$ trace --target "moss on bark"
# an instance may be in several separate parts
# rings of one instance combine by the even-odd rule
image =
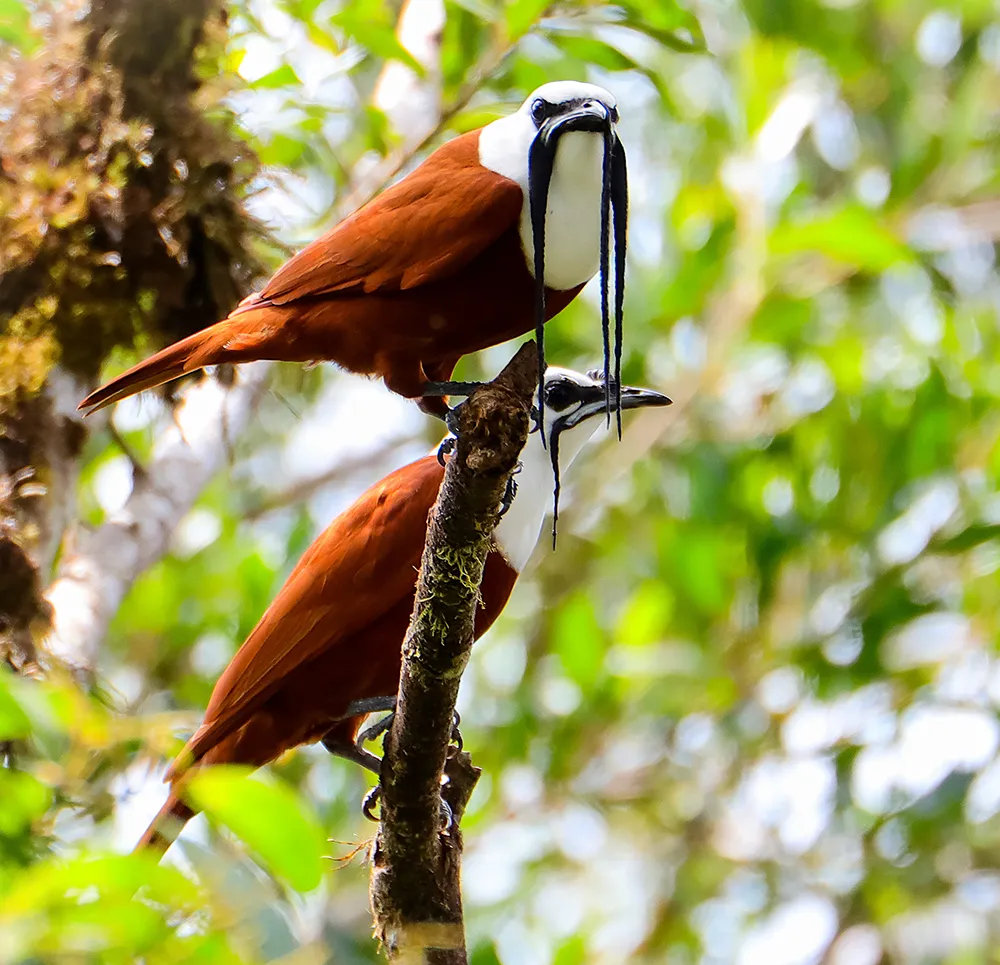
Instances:
[[[233,77],[223,69],[226,38],[225,4],[219,0],[59,0],[36,11],[42,41],[30,55],[0,47],[0,484],[29,468],[47,491],[27,501],[14,498],[16,526],[0,536],[42,566],[35,583],[44,583],[60,534],[52,521],[53,500],[73,493],[72,467],[81,439],[80,425],[47,395],[56,369],[87,384],[95,382],[103,362],[117,349],[139,345],[143,351],[175,340],[224,317],[262,271],[263,231],[243,206],[259,169],[252,150],[238,132],[225,102]],[[0,585],[0,628],[17,604]],[[56,469],[70,479],[54,480]]]

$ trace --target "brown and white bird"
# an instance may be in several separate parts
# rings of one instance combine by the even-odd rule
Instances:
[[[506,341],[536,327],[542,379],[542,324],[563,309],[601,268],[606,386],[619,385],[627,205],[625,153],[617,134],[618,112],[614,96],[599,86],[569,81],[544,84],[515,113],[443,144],[416,169],[286,262],[261,291],[246,298],[227,318],[155,354],[89,395],[79,407],[92,411],[205,366],[256,360],[333,361],[351,372],[381,377],[392,391],[419,400],[425,410],[442,416],[448,409],[439,396],[458,387],[447,382],[461,356]],[[616,369],[609,372],[611,240],[615,250]]]
[[[387,475],[338,516],[307,550],[268,609],[218,680],[202,723],[167,773],[172,792],[138,845],[165,851],[194,812],[182,797],[179,782],[190,768],[223,763],[263,765],[296,746],[321,740],[330,751],[378,771],[378,759],[355,743],[367,712],[358,712],[358,704],[393,697],[398,689],[402,643],[409,622],[429,511],[435,501],[445,471],[432,454]],[[517,493],[495,529],[495,545],[486,562],[474,632],[477,639],[491,626],[504,607],[537,541],[548,504],[547,478],[552,453],[561,448],[567,466],[605,420],[605,387],[602,379],[550,366],[545,377],[546,412],[543,432],[533,432],[522,453]],[[671,400],[653,390],[625,387],[621,394],[623,409],[667,405]]]

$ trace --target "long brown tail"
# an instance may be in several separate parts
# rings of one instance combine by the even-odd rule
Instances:
[[[209,365],[252,361],[260,359],[283,359],[280,337],[276,339],[281,319],[273,317],[281,312],[271,306],[263,305],[252,310],[245,309],[158,352],[93,392],[78,405],[89,414],[146,389],[152,388]]]
[[[195,815],[195,811],[186,804],[171,791],[167,801],[154,818],[135,847],[135,851],[148,849],[162,855],[176,839],[187,822]]]

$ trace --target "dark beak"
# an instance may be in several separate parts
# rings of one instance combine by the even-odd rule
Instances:
[[[570,428],[597,415],[606,413],[606,393],[603,383],[593,386],[581,387],[579,407],[556,423],[555,428],[559,430]],[[660,407],[672,404],[672,400],[664,394],[651,389],[628,386],[623,386],[621,390],[621,410],[655,406]]]
[[[555,143],[562,134],[572,131],[582,131],[602,133],[610,129],[611,125],[607,108],[598,101],[594,101],[548,119],[543,125],[538,135],[547,146]]]
[[[627,386],[623,386],[621,394],[621,410],[653,406],[659,407],[671,405],[672,401],[669,397],[654,390],[643,388]]]
[[[561,485],[559,471],[559,440],[562,432],[573,427],[590,418],[605,414],[607,410],[608,395],[604,384],[599,383],[592,386],[581,386],[579,395],[580,405],[576,410],[555,421],[552,428],[552,437],[550,443],[550,455],[554,477],[553,550],[555,547]],[[672,404],[672,400],[665,395],[652,389],[627,386],[622,386],[620,393],[620,410],[652,406],[662,407]]]

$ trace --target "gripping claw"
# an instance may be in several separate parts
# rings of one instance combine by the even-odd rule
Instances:
[[[364,816],[374,823],[379,823],[380,819],[375,812],[381,797],[381,786],[377,784],[364,796],[361,807]]]
[[[437,460],[443,468],[446,464],[445,457],[455,451],[457,444],[457,438],[453,435],[449,435],[443,440],[438,449],[437,454]]]

